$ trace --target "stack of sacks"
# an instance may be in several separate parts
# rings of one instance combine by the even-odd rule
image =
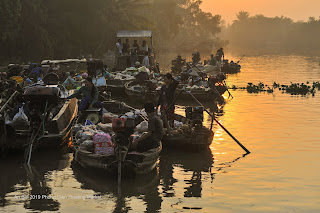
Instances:
[[[76,125],[74,130],[78,130],[76,134],[76,145],[79,145],[80,149],[82,149],[93,153],[98,152],[97,154],[103,154],[101,153],[109,154],[113,152],[110,147],[113,147],[113,145],[110,134],[109,134],[97,129],[95,125],[86,126],[82,126]],[[95,147],[103,147],[100,149]],[[111,125],[111,129],[112,131],[112,127]]]

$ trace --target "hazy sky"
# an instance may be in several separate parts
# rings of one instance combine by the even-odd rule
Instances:
[[[250,16],[258,14],[262,14],[267,17],[284,16],[292,19],[296,21],[300,20],[307,21],[310,16],[313,16],[317,19],[319,19],[320,13],[320,0],[203,0],[202,7],[204,11],[213,13],[214,15],[218,14],[222,16],[222,19],[230,23],[237,18],[235,14],[242,10],[243,11],[249,12]]]

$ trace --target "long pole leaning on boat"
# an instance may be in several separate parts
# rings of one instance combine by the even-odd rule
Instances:
[[[2,112],[5,108],[6,108],[9,103],[18,93],[18,91],[15,91],[11,96],[1,108],[0,111],[1,114]]]
[[[211,114],[199,100],[192,95],[190,91],[186,92],[189,93],[194,100],[204,108],[204,109],[211,117],[213,119],[229,134],[229,136],[233,138],[235,142],[237,142],[238,145],[247,152],[248,155],[250,152],[247,148],[242,145],[230,132],[218,121],[217,120],[214,116],[214,115]]]
[[[238,63],[242,60],[245,55],[244,55],[235,63]]]

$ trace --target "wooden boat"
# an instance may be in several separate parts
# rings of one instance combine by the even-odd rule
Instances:
[[[109,79],[111,80],[107,80],[107,86],[106,90],[112,94],[115,95],[113,94],[120,95],[125,95],[126,93],[125,94],[125,89],[124,84],[129,81],[133,81],[131,80],[127,80],[113,79]]]
[[[149,101],[156,103],[158,99],[159,94],[155,89],[151,89],[147,84],[143,85],[141,85],[136,81],[131,81],[126,83],[125,84],[125,91],[129,98],[133,100],[138,101],[145,103],[146,102],[151,102]]]
[[[6,150],[15,149],[25,149],[26,145],[30,144],[30,138],[34,137],[35,139],[32,147],[58,147],[62,142],[62,141],[68,137],[72,126],[72,123],[78,112],[77,99],[66,100],[68,93],[65,88],[59,85],[34,85],[25,89],[24,95],[24,99],[27,103],[30,112],[29,121],[29,125],[5,124],[4,120],[1,121],[1,125],[5,131],[1,131],[2,139],[0,142],[0,147]]]
[[[193,151],[197,151],[201,150],[208,149],[213,140],[214,132],[206,127],[202,126],[202,124],[198,124],[190,128],[189,131],[184,132],[180,131],[175,130],[177,129],[172,129],[170,135],[168,132],[163,136],[162,141],[164,148],[168,147],[169,148],[175,148],[179,147],[179,149],[188,149]],[[190,120],[186,119],[186,117],[179,115],[175,114],[175,118],[174,119],[183,123],[186,124],[190,122]]]
[[[208,89],[190,90],[189,90],[193,96],[194,95],[199,101],[205,102],[212,101],[217,99],[221,97],[221,96],[227,89],[227,87],[223,85],[218,85],[220,86],[216,86],[217,92],[216,92],[212,89],[206,88]],[[183,85],[179,85],[176,89],[175,94],[176,95],[180,94],[179,98],[177,99],[182,100],[190,100],[191,98],[190,94],[188,94],[187,92],[188,90],[186,90],[186,92],[182,92],[181,95],[180,93],[182,89]],[[218,92],[219,94],[216,93]]]
[[[128,152],[123,162],[121,162],[122,173],[129,176],[130,175],[146,174],[153,170],[156,166],[158,160],[159,154],[162,149],[161,143],[160,146],[142,153],[136,152]],[[106,171],[109,175],[116,175],[118,171],[118,158],[117,154],[105,155],[96,154],[76,147],[75,150],[75,159],[74,157],[75,162],[79,163],[82,167]]]
[[[228,74],[236,73],[240,72],[241,67],[242,66],[237,63],[229,63],[228,60],[224,60],[222,65],[221,67],[221,71]]]
[[[159,155],[162,149],[162,143],[156,148],[147,151],[142,153],[134,151],[127,152],[130,143],[126,142],[120,144],[127,144],[125,145],[119,145],[115,142],[116,146],[115,150],[120,149],[124,150],[121,158],[118,151],[112,154],[107,154],[103,155],[94,153],[80,148],[75,142],[76,142],[75,134],[77,133],[73,129],[71,133],[74,146],[74,161],[79,164],[83,167],[97,170],[104,171],[110,175],[115,175],[118,171],[118,167],[119,159],[121,159],[122,157],[121,168],[123,175],[127,176],[131,176],[148,173],[156,167]],[[134,109],[122,102],[116,101],[110,100],[112,101],[104,101],[103,106],[110,112],[117,114],[124,113]],[[129,138],[120,135],[123,133],[116,133],[114,138],[116,138],[119,134],[121,138]],[[122,134],[129,135],[131,134],[124,133]],[[117,139],[114,141],[118,141]]]

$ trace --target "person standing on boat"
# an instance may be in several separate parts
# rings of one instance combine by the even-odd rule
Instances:
[[[130,52],[130,48],[131,46],[129,42],[129,39],[126,39],[126,41],[123,45],[123,49],[122,50],[123,54],[129,54]]]
[[[137,55],[140,51],[140,47],[138,43],[137,44],[137,40],[134,40],[134,42],[132,46],[136,52]]]
[[[223,58],[224,61],[224,55],[223,48],[221,48],[217,50],[217,57],[218,55],[217,59],[220,63],[221,62],[221,58]]]
[[[74,97],[78,98],[81,93],[83,96],[83,97],[79,105],[79,111],[83,113],[84,112],[90,107],[99,108],[103,107],[102,106],[102,104],[98,99],[99,92],[97,86],[96,88],[92,82],[92,79],[89,75],[87,78],[82,80],[81,83],[83,83],[83,86],[75,93],[69,96],[67,99],[76,98]]]
[[[157,115],[155,111],[155,107],[153,103],[144,103],[144,108],[147,114],[149,119],[148,122],[148,132],[137,139],[133,142],[132,143],[131,147],[139,152],[144,152],[150,149],[152,149],[158,147],[163,136],[163,125],[162,121]]]
[[[217,59],[213,56],[215,55],[211,54],[210,65],[215,66],[216,66],[217,62]]]
[[[119,55],[123,54],[122,53],[123,48],[121,43],[121,39],[118,39],[116,45],[118,52]]]
[[[144,66],[149,69],[150,66],[149,61],[148,52],[143,53],[145,54],[142,64],[142,66]]]
[[[149,51],[147,43],[146,45],[146,40],[143,40],[143,42],[141,46],[141,52],[144,56],[145,54],[146,52],[148,55]]]
[[[200,54],[196,49],[194,53],[192,53],[192,61],[193,65],[197,65],[200,61],[201,59]]]
[[[162,116],[166,116],[166,118],[169,122],[169,125],[174,126],[174,111],[175,107],[173,103],[170,107],[170,105],[173,101],[174,99],[175,91],[179,83],[179,82],[172,77],[171,73],[167,73],[164,77],[164,81],[165,85],[162,86],[160,92],[160,94],[158,102],[158,106],[162,107],[161,108],[161,112]]]

